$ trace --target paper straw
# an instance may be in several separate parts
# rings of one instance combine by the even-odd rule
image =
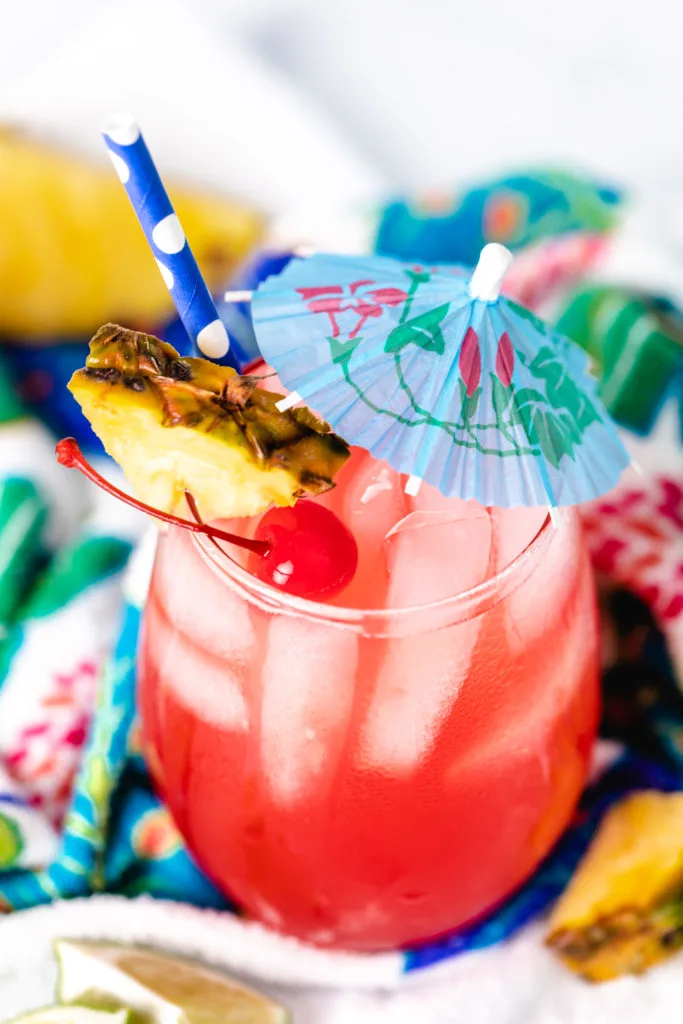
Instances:
[[[151,248],[164,281],[172,297],[179,316],[190,338],[203,354],[214,359],[223,357],[229,349],[229,338],[165,189],[136,121],[126,112],[111,118],[105,127],[103,134],[112,162],[125,189]]]

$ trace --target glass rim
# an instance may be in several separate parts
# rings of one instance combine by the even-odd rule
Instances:
[[[419,616],[454,610],[464,612],[456,621],[472,618],[496,604],[525,581],[533,567],[535,557],[549,541],[553,530],[558,529],[549,511],[536,533],[519,553],[504,567],[477,585],[428,603],[392,608],[358,608],[329,604],[288,594],[257,578],[230,556],[228,552],[212,543],[210,537],[192,532],[190,538],[212,570],[225,579],[232,588],[237,587],[261,608],[269,612],[293,614],[322,623],[354,627],[372,624],[397,623]]]

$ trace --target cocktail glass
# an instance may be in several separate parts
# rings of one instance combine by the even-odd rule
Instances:
[[[325,501],[351,527],[359,543],[360,567],[350,590],[325,605],[290,596],[254,578],[234,551],[222,553],[206,539],[174,528],[161,535],[144,621],[139,662],[139,697],[146,749],[156,780],[190,849],[206,873],[247,912],[273,928],[319,945],[368,950],[397,948],[447,933],[489,912],[530,875],[561,834],[581,792],[598,716],[598,628],[594,586],[577,513],[565,509],[554,524],[542,509],[498,511],[441,496],[425,486],[414,500],[405,496],[402,477],[357,449]]]

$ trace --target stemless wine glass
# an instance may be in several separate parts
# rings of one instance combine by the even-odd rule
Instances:
[[[155,778],[191,851],[207,874],[247,912],[276,929],[320,945],[370,950],[395,948],[439,936],[490,911],[532,873],[566,826],[582,787],[598,716],[598,625],[593,580],[576,512],[564,511],[555,525],[549,518],[509,565],[472,589],[418,607],[360,609],[320,604],[277,592],[203,539],[174,528],[161,536],[144,621],[139,670],[139,695],[146,749]]]

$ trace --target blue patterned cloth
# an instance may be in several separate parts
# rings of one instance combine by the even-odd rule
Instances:
[[[563,172],[534,170],[509,175],[478,184],[459,193],[434,196],[398,198],[386,205],[381,216],[375,243],[376,252],[406,260],[418,259],[436,263],[453,262],[473,266],[485,242],[498,241],[515,251],[548,238],[578,232],[600,234],[611,229],[619,220],[623,198],[620,192],[611,186]]]
[[[100,681],[98,701],[90,737],[63,830],[61,848],[56,861],[45,870],[0,872],[0,904],[9,909],[24,909],[60,898],[73,898],[102,890],[133,896],[141,893],[188,902],[201,907],[229,908],[230,904],[201,874],[189,856],[167,813],[155,793],[136,744],[135,659],[141,611],[132,605],[126,605],[119,639]]]

